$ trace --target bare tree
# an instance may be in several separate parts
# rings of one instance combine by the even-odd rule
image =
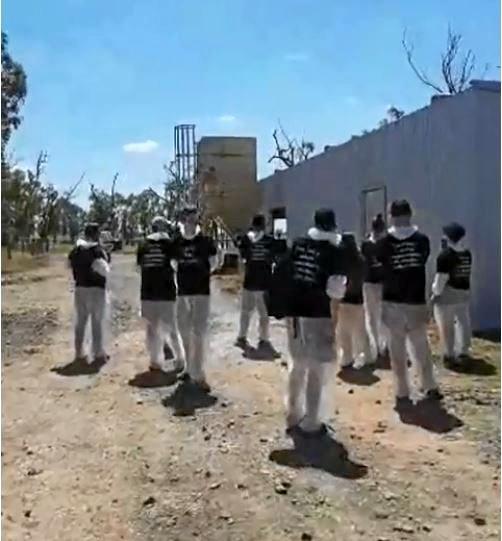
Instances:
[[[299,143],[297,139],[291,139],[285,131],[280,122],[279,123],[279,129],[275,129],[272,135],[275,143],[275,154],[269,158],[268,163],[270,163],[275,160],[280,162],[288,168],[292,167],[298,163],[307,160],[314,151],[315,147],[314,143],[306,141],[303,138]]]
[[[456,94],[463,91],[468,85],[476,64],[474,52],[470,48],[464,53],[461,49],[462,34],[453,32],[450,26],[448,28],[447,40],[445,49],[441,56],[441,81],[433,81],[428,75],[425,70],[419,67],[414,60],[414,45],[407,40],[406,30],[403,32],[402,43],[408,63],[419,80],[425,85],[431,88],[440,94]],[[486,64],[485,71],[489,68]]]

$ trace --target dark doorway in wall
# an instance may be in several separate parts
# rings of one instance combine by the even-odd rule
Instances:
[[[371,223],[373,219],[377,214],[381,213],[386,223],[387,221],[387,190],[385,185],[381,185],[362,190],[360,198],[361,198],[361,232],[364,237],[371,231]]]
[[[287,224],[286,207],[279,207],[271,210],[272,228],[273,234],[275,238],[287,238]]]

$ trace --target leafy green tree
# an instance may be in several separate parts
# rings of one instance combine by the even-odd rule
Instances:
[[[1,55],[2,67],[1,81],[2,85],[1,96],[2,100],[1,115],[2,141],[2,164],[4,161],[4,155],[6,147],[13,130],[16,130],[21,122],[20,109],[25,100],[27,92],[27,77],[21,64],[13,60],[8,51],[8,39],[6,33],[2,32],[1,38],[2,42],[2,51]]]

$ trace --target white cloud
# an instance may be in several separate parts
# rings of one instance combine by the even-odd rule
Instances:
[[[293,53],[288,53],[284,56],[285,60],[293,62],[304,62],[309,60],[310,58],[309,54],[305,52],[297,52]]]
[[[34,168],[32,164],[27,162],[22,161],[15,164],[16,165],[12,168],[15,170],[21,170],[25,171],[30,170],[34,171],[35,168]]]
[[[228,114],[223,114],[225,115],[222,115],[217,118],[218,122],[226,124],[232,123],[236,121],[236,117],[232,115]]]
[[[155,141],[151,140],[147,140],[142,142],[134,142],[128,143],[123,145],[123,151],[129,153],[149,153],[155,150],[159,147],[159,143]]]

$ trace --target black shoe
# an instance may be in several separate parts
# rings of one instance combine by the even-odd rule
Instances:
[[[250,347],[249,343],[245,337],[238,337],[235,343],[233,344],[237,347],[243,350],[243,351],[247,351]]]
[[[443,356],[443,363],[444,367],[449,369],[458,365],[457,359],[453,356]]]
[[[326,424],[322,423],[318,429],[313,431],[309,431],[302,429],[299,425],[297,428],[298,433],[303,437],[307,439],[320,438],[324,436],[328,433],[328,429]]]
[[[181,382],[190,382],[191,380],[189,373],[185,370],[184,370],[177,374],[177,380]]]
[[[401,411],[409,409],[413,407],[413,403],[410,398],[406,396],[407,397],[396,397],[395,408],[396,411]]]
[[[426,393],[426,397],[428,400],[432,400],[439,401],[443,400],[444,396],[440,391],[440,390],[436,388],[437,389],[432,389],[427,391]]]
[[[270,341],[264,340],[260,340],[258,344],[258,350],[263,353],[269,354],[273,357],[271,358],[277,359],[281,357],[281,354],[275,350]]]
[[[209,394],[211,392],[211,388],[209,384],[204,380],[200,380],[198,381],[192,380],[192,384],[199,390],[205,393]]]

